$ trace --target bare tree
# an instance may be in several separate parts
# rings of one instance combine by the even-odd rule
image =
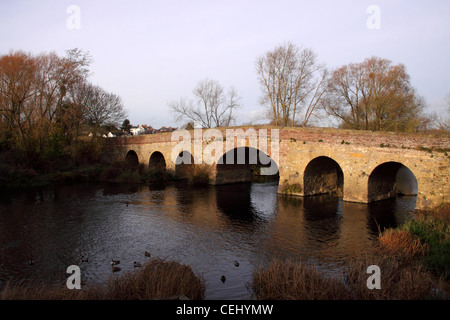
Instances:
[[[441,130],[448,131],[450,131],[450,93],[448,94],[447,94],[445,102],[445,111],[439,117],[438,123]]]
[[[260,98],[262,103],[269,106],[269,114],[273,119],[276,125],[286,126],[295,124],[297,115],[303,113],[302,126],[306,126],[311,117],[315,113],[325,89],[325,80],[327,76],[327,72],[323,64],[318,63],[316,53],[310,49],[302,49],[291,43],[287,43],[286,45],[280,46],[258,58],[256,64],[256,69],[263,96]]]
[[[208,79],[204,79],[197,84],[193,91],[195,100],[190,100],[189,102],[182,98],[177,101],[172,101],[168,103],[176,121],[192,121],[200,125],[204,128],[219,127],[223,127],[230,126],[235,119],[233,111],[239,107],[239,97],[235,88],[230,88],[227,94],[218,81]]]
[[[86,93],[88,97],[85,107],[85,115],[88,123],[98,129],[102,126],[109,125],[117,126],[127,115],[126,111],[124,109],[123,103],[120,97],[112,93],[106,91],[97,85],[87,84]]]

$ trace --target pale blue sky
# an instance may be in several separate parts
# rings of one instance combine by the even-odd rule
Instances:
[[[174,122],[167,106],[168,101],[191,96],[191,91],[198,81],[206,77],[217,80],[226,87],[235,86],[242,98],[242,107],[239,113],[238,124],[249,121],[264,108],[259,105],[260,91],[256,77],[255,64],[256,58],[278,45],[290,41],[300,46],[312,48],[330,69],[352,62],[360,62],[371,56],[386,58],[406,65],[412,84],[425,99],[431,111],[442,112],[445,95],[450,92],[450,0],[412,1],[401,0],[393,1],[255,1],[212,1],[88,1],[0,0],[0,54],[19,49],[36,53],[54,51],[63,56],[65,50],[76,47],[90,52],[93,59],[91,81],[121,96],[133,124],[145,123],[155,127],[180,125]],[[365,23],[370,15],[366,11],[371,4],[379,6],[381,14],[381,30],[370,30]],[[70,16],[66,9],[71,5],[77,5],[81,9],[80,30],[71,30],[65,25]]]

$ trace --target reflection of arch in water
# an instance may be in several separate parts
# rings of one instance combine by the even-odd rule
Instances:
[[[178,179],[186,179],[190,177],[193,173],[194,171],[194,159],[191,153],[187,151],[182,151],[178,156],[175,163],[175,177]]]
[[[250,198],[251,204],[259,218],[266,219],[270,219],[275,215],[278,210],[278,182],[268,182],[266,183],[255,183],[251,185]]]
[[[255,211],[252,205],[250,196],[251,186],[250,184],[241,184],[243,185],[230,186],[232,185],[216,186],[216,200],[218,209],[226,216],[230,219],[235,219],[243,221],[253,221],[255,218]]]
[[[126,159],[125,159],[127,164],[131,167],[135,167],[139,166],[139,160],[137,154],[134,150],[130,150],[126,155]]]
[[[269,182],[271,183],[257,184],[224,185],[215,187],[217,207],[230,221],[244,221],[248,222],[265,221],[270,218],[276,213],[278,201],[277,186],[275,182]]]
[[[341,197],[343,196],[343,187],[344,181],[343,172],[339,164],[334,160],[328,157],[321,156],[311,160],[305,169],[304,176],[304,196],[312,195],[331,194],[335,194]]]
[[[376,167],[369,176],[368,189],[368,201],[371,202],[393,198],[399,195],[418,195],[418,184],[415,176],[409,168],[398,162],[386,162]]]
[[[305,197],[303,202],[304,212],[304,220],[305,228],[309,234],[309,237],[317,240],[317,242],[323,242],[327,240],[335,239],[339,238],[342,221],[343,208],[341,199],[336,196],[324,195],[312,197]]]
[[[279,172],[277,163],[265,153],[257,149],[249,147],[238,147],[228,151],[217,161],[216,170],[216,184],[218,185],[222,184],[241,183],[251,182],[255,176],[266,177],[278,181],[279,179]]]
[[[149,160],[149,170],[153,172],[165,173],[166,171],[166,164],[165,159],[162,153],[158,151],[154,151],[156,152],[153,152]]]
[[[379,201],[370,203],[367,205],[368,213],[368,228],[373,235],[376,235],[388,228],[393,228],[397,227],[400,223],[396,220],[395,213],[396,198],[392,198],[384,201]]]

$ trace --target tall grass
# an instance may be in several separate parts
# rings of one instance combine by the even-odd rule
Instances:
[[[421,211],[416,218],[406,223],[403,227],[404,230],[415,236],[425,245],[429,248],[427,254],[424,256],[423,261],[428,268],[438,275],[443,277],[447,280],[450,280],[450,204],[446,204],[432,211]]]
[[[159,299],[167,299],[179,296],[184,295],[190,299],[199,300],[203,298],[204,292],[204,285],[201,279],[197,277],[189,266],[180,264],[172,261],[166,261],[159,259],[154,259],[148,263],[140,270],[136,272],[127,274],[119,278],[111,278],[108,285],[108,295],[110,299],[119,300],[136,300]]]
[[[140,164],[137,166],[130,165],[127,161],[115,161],[103,170],[99,176],[99,179],[105,181],[120,182],[135,183],[158,182],[163,182],[167,180],[167,176],[165,172],[158,170],[147,170],[143,164]]]
[[[349,291],[353,293],[353,298],[359,300],[418,300],[443,299],[446,291],[444,282],[434,279],[431,275],[423,266],[422,264],[408,263],[403,260],[394,258],[389,255],[382,255],[353,261],[344,273],[344,279]],[[367,274],[367,268],[371,265],[377,265],[380,269],[380,275],[381,289],[368,289],[367,281],[371,274]]]
[[[326,277],[315,268],[306,266],[301,263],[295,263],[291,261],[273,260],[268,267],[259,269],[254,272],[252,287],[255,298],[259,300],[413,300],[448,299],[448,283],[442,280],[436,280],[425,269],[422,264],[404,264],[389,255],[353,260],[349,267],[341,274]],[[381,289],[369,289],[366,282],[370,276],[367,272],[367,268],[372,265],[380,266],[381,273]]]
[[[417,257],[424,256],[428,251],[429,246],[422,243],[418,237],[411,233],[406,230],[387,229],[384,233],[380,234],[378,240],[378,252],[392,257],[396,257],[396,259],[401,259],[405,261],[409,261]]]
[[[13,285],[8,284],[0,294],[0,300],[128,300],[173,299],[183,295],[190,299],[199,300],[203,298],[204,294],[204,285],[202,279],[194,274],[190,267],[176,262],[157,259],[152,259],[135,272],[127,273],[120,277],[112,275],[109,280],[107,285],[103,286],[88,286],[84,287],[80,290],[70,290],[65,287],[46,287],[42,285],[35,286]]]
[[[351,298],[351,293],[347,290],[342,282],[335,278],[324,278],[315,268],[306,266],[301,263],[296,263],[289,260],[287,261],[274,260],[265,268],[260,268],[254,273],[253,282],[253,288],[256,298],[262,300],[342,300]]]

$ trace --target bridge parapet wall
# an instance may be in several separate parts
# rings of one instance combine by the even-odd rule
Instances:
[[[309,181],[305,174],[306,167],[315,159],[321,157],[331,159],[336,162],[342,171],[343,187],[341,192],[345,201],[368,203],[374,196],[369,194],[368,184],[370,176],[378,166],[389,162],[402,164],[411,170],[417,180],[418,187],[417,208],[423,208],[450,201],[450,135],[407,134],[316,128],[287,128],[279,130],[279,190],[280,194],[294,184],[297,188],[291,189],[290,193],[301,196],[305,196],[305,181]],[[150,157],[153,152],[159,152],[165,157],[167,172],[175,174],[175,164],[172,158],[172,151],[178,142],[172,140],[172,133],[159,134],[107,139],[107,143],[113,159],[123,159],[129,150],[134,150],[137,154],[140,162],[148,166]],[[214,163],[211,170],[211,181],[215,184],[217,171]],[[251,127],[256,130],[265,129],[270,132],[274,127]],[[190,152],[194,154],[195,148],[192,142]],[[225,138],[227,129],[220,129]],[[228,151],[224,141],[223,153]],[[267,145],[270,146],[270,133],[268,133],[268,141]],[[247,127],[229,128],[247,130]],[[224,181],[228,181],[227,177],[220,177]],[[203,148],[209,143],[202,142]],[[230,173],[230,180],[234,179]],[[190,131],[193,138],[194,133]]]

